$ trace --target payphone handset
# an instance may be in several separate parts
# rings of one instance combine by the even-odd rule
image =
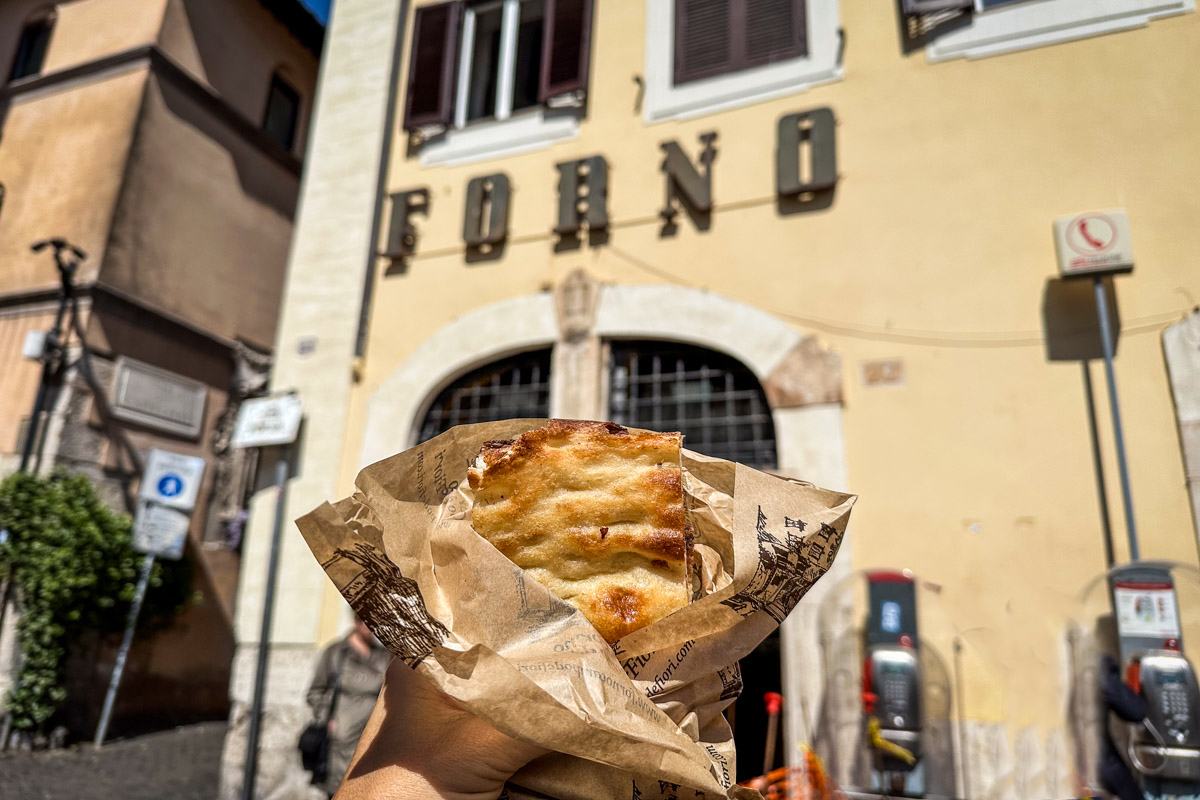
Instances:
[[[1137,679],[1146,704],[1146,727],[1152,738],[1161,738],[1160,746],[1200,748],[1200,691],[1194,671],[1188,660],[1178,651],[1160,650],[1143,653],[1137,659]]]
[[[1113,607],[1121,659],[1125,666],[1127,684],[1142,695],[1145,705],[1145,719],[1134,724],[1127,752],[1134,767],[1146,777],[1200,782],[1200,690],[1195,672],[1184,651],[1175,587],[1170,563],[1145,561],[1116,568],[1110,573]]]
[[[912,646],[903,644],[878,644],[869,646],[865,668],[867,674],[865,684],[869,695],[873,695],[874,714],[883,729],[914,731],[921,729],[921,704],[922,684],[917,651]]]
[[[1136,654],[1130,664],[1128,674],[1132,688],[1141,692],[1145,701],[1146,717],[1141,723],[1136,724],[1128,746],[1130,760],[1138,771],[1146,776],[1191,781],[1200,780],[1200,690],[1192,665],[1176,648],[1148,651]],[[1176,639],[1167,643],[1177,647]]]
[[[922,709],[923,683],[920,666],[915,583],[911,573],[890,571],[868,572],[869,612],[866,622],[862,697],[866,716],[867,742],[876,755],[881,785],[891,784],[915,788],[923,785],[923,778],[915,777],[922,754]]]

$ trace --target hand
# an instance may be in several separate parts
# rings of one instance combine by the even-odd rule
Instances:
[[[336,733],[336,727],[337,729],[336,720],[330,719],[327,724],[327,731],[330,737],[333,737]]]
[[[549,751],[508,737],[462,707],[452,698],[397,659],[392,660],[379,699],[363,733],[335,800],[493,800],[498,797],[506,780],[529,761]]]

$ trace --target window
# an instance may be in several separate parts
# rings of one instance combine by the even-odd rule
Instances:
[[[775,435],[771,413],[764,393],[754,374],[734,358],[702,348],[663,342],[614,342],[611,347],[609,414],[612,421],[630,426],[662,431],[682,431],[687,448],[715,457],[737,461],[760,469],[777,467]]]
[[[965,25],[957,26],[937,38],[925,48],[930,62],[962,57],[979,58],[1144,26],[1153,20],[1195,10],[1195,0],[975,0],[974,13]]]
[[[608,419],[623,425],[654,430],[683,432],[688,449],[766,470],[777,467],[775,433],[771,411],[764,392],[755,375],[735,358],[702,347],[657,341],[613,341],[608,364]],[[458,425],[518,418],[544,418],[550,415],[551,350],[546,348],[495,361],[459,377],[435,396],[418,429],[418,440],[423,442]]]
[[[806,0],[675,0],[674,31],[674,85],[712,76],[736,72],[782,60],[803,57],[808,53],[805,24]]]
[[[814,85],[838,79],[842,75],[840,25],[837,0],[646,0],[646,90],[642,109],[647,122],[690,118],[802,91]]]
[[[417,7],[410,57],[404,128],[425,138],[422,163],[453,163],[485,155],[505,154],[576,133],[579,113],[546,115],[547,109],[580,108],[586,94],[590,40],[591,0],[494,0],[478,3],[449,2]],[[486,126],[487,133],[472,135],[467,129],[482,122],[510,124]]]
[[[487,365],[459,378],[437,395],[426,414],[419,432],[419,441],[423,442],[457,425],[517,418],[543,418],[549,416],[550,366],[550,349],[523,354]]]
[[[544,0],[501,0],[493,3],[469,7],[464,18],[460,67],[456,101],[456,125],[461,128],[465,123],[481,119],[507,119],[514,112],[536,106],[543,46]]]
[[[300,99],[298,92],[277,74],[272,76],[262,128],[273,139],[290,151],[294,144],[299,113]]]
[[[10,80],[16,80],[41,73],[56,17],[54,10],[47,10],[35,14],[25,25],[20,38],[10,74]]]

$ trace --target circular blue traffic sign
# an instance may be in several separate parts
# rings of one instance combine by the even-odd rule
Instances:
[[[174,497],[180,494],[183,490],[184,483],[181,477],[175,473],[166,473],[157,484],[157,490],[160,495],[167,498]]]

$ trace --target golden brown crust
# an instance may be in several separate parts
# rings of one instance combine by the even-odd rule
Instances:
[[[476,497],[472,520],[476,531],[563,599],[579,608],[610,643],[688,603],[691,539],[684,514],[680,461],[681,434],[633,430],[611,423],[556,420],[509,441],[486,442],[467,477]]]

